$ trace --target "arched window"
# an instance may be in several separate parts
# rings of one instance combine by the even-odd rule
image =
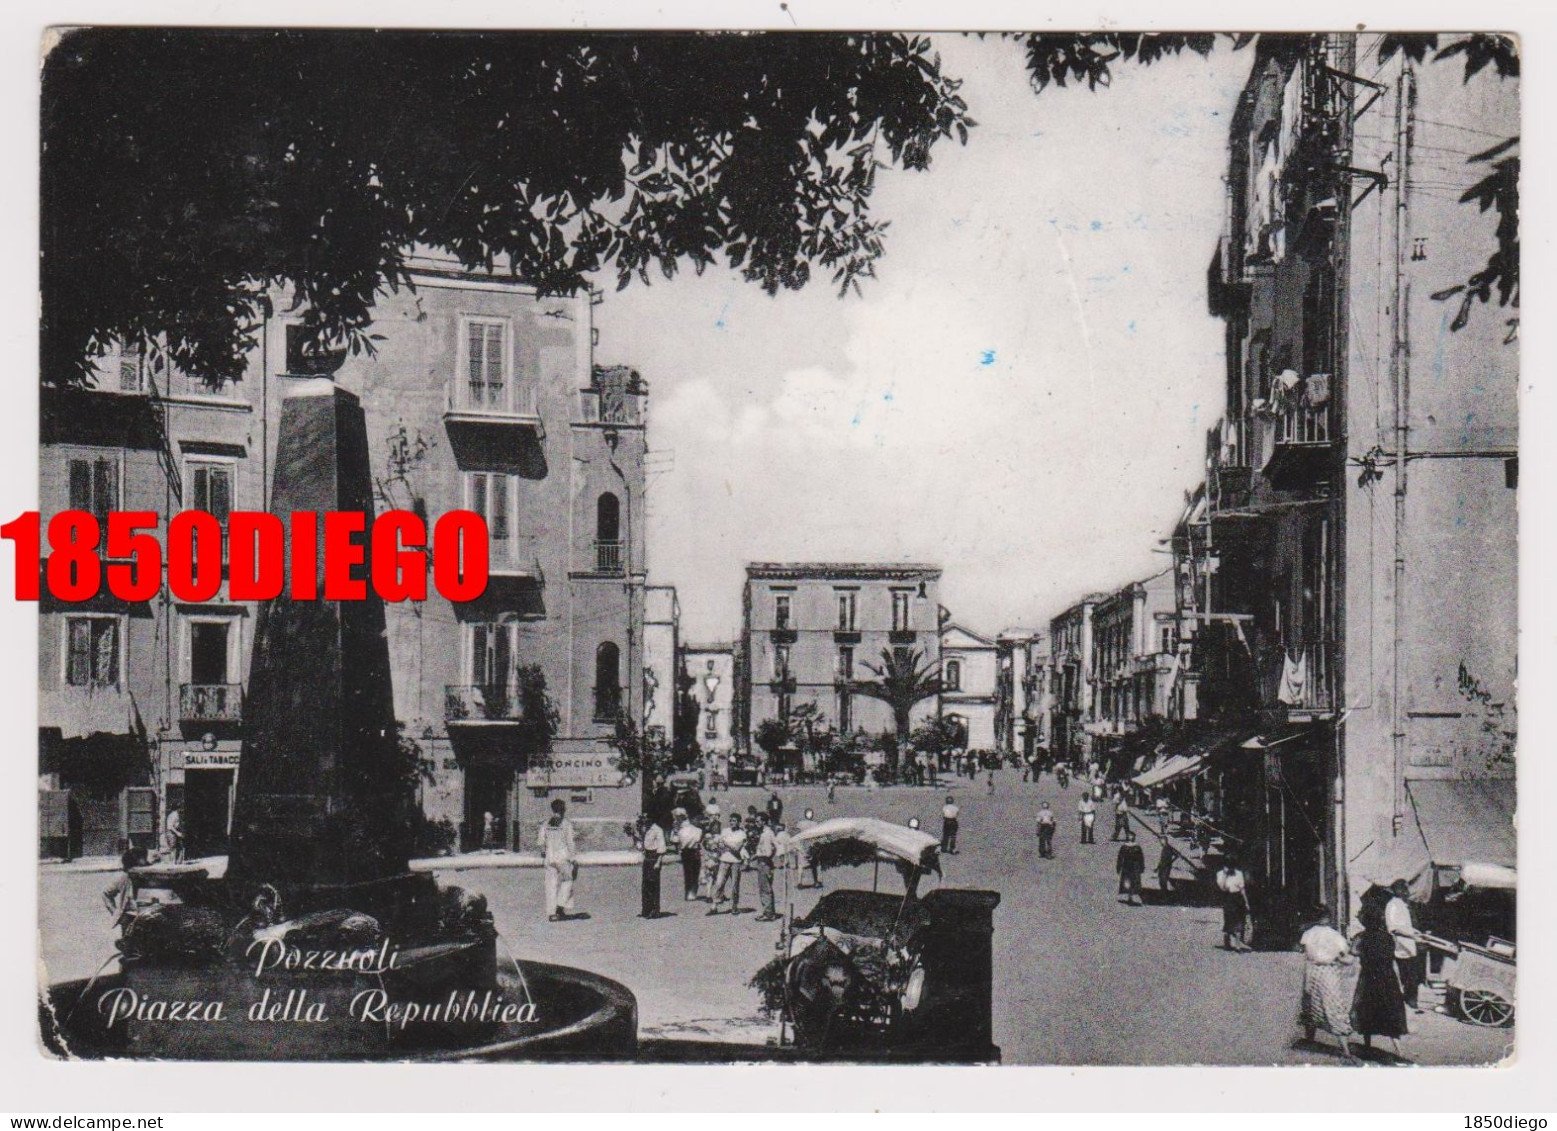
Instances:
[[[943,682],[947,690],[960,690],[962,666],[961,661],[957,659],[951,659],[946,662]]]
[[[620,654],[617,644],[607,641],[597,647],[595,663],[595,720],[601,722],[609,721],[614,722],[620,716],[622,705],[622,690],[620,676]]]
[[[617,542],[620,538],[620,501],[614,493],[606,492],[600,495],[597,501],[597,540],[603,542]]]
[[[598,496],[596,523],[596,572],[611,574],[622,574],[623,564],[620,536],[620,504],[617,496],[609,491]]]

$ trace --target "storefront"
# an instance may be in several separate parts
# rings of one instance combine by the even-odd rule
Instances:
[[[237,739],[218,739],[208,735],[193,741],[182,740],[164,743],[164,813],[179,812],[184,833],[185,855],[191,859],[226,854],[229,848],[232,817],[237,777],[241,759],[241,741]]]
[[[44,691],[40,698],[39,741],[39,783],[40,855],[58,858],[118,855],[125,842],[150,849],[156,846],[159,828],[149,744],[132,695],[117,688],[93,686]]]

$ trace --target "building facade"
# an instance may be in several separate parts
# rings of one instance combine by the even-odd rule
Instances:
[[[638,808],[637,792],[613,766],[619,721],[646,725],[645,707],[672,709],[677,661],[667,658],[665,703],[646,700],[644,480],[648,386],[632,369],[593,365],[592,296],[546,298],[504,276],[466,272],[451,264],[417,259],[411,289],[380,297],[374,354],[307,353],[297,316],[267,318],[241,383],[209,390],[139,354],[105,357],[98,390],[44,390],[42,463],[44,519],[59,508],[154,510],[165,534],[167,516],[181,509],[267,509],[282,398],[295,383],[327,375],[359,398],[365,414],[378,510],[413,510],[431,526],[449,510],[473,510],[487,520],[491,582],[478,600],[452,604],[429,585],[428,599],[386,605],[396,715],[427,771],[420,792],[427,817],[449,822],[463,847],[530,847],[552,797],[568,798],[581,822],[610,829]],[[164,593],[141,607],[44,608],[40,646],[45,832],[83,826],[75,851],[112,851],[121,835],[154,840],[168,810],[181,808],[191,854],[225,852],[233,784],[241,771],[242,704],[255,609],[223,598],[186,608]],[[86,798],[79,750],[134,747],[135,769],[112,796]]]
[[[1274,910],[1353,906],[1365,885],[1388,873],[1413,876],[1420,898],[1461,863],[1445,823],[1476,823],[1481,863],[1513,865],[1512,786],[1515,721],[1518,352],[1503,310],[1474,303],[1457,327],[1458,302],[1433,297],[1485,266],[1494,228],[1459,200],[1488,170],[1476,153],[1518,132],[1517,82],[1488,71],[1467,79],[1457,64],[1378,58],[1379,37],[1343,35],[1261,48],[1230,129],[1228,223],[1209,272],[1211,310],[1226,322],[1227,397],[1224,421],[1208,436],[1207,475],[1175,531],[1176,587],[1185,623],[1194,625],[1187,690],[1204,718],[1247,728],[1249,734],[1219,766],[1222,818]]]
[[[1082,764],[1092,757],[1095,716],[1093,620],[1096,607],[1106,594],[1093,594],[1073,604],[1052,619],[1050,625],[1050,681],[1053,704],[1051,717],[1053,756],[1058,759]]]
[[[645,618],[643,656],[644,681],[642,730],[651,740],[673,746],[677,740],[677,699],[683,679],[680,634],[680,607],[674,586],[648,585],[645,591]]]
[[[1098,754],[1120,776],[1130,771],[1141,755],[1129,740],[1138,734],[1156,732],[1169,717],[1173,690],[1178,671],[1178,614],[1174,584],[1175,572],[1170,568],[1142,581],[1133,582],[1099,600],[1093,614],[1093,649],[1095,744]]]
[[[224,851],[242,737],[242,698],[254,621],[252,605],[227,600],[225,581],[209,601],[177,601],[165,587],[148,602],[125,602],[105,591],[83,603],[60,602],[44,591],[39,618],[40,849],[50,856],[113,855],[125,840],[148,849],[159,843],[167,810],[180,809],[190,852]],[[91,388],[44,386],[40,392],[40,515],[44,528],[60,510],[86,511],[104,528],[110,511],[140,511],[155,519],[154,535],[166,546],[169,518],[183,508],[205,509],[223,521],[232,509],[264,509],[268,484],[267,407],[280,405],[275,385],[257,379],[208,389],[172,369],[156,348],[113,346],[97,363]]]
[[[995,641],[952,622],[942,627],[940,640],[942,692],[940,698],[940,713],[943,718],[954,718],[964,726],[969,750],[994,751],[998,746],[997,725],[1000,678],[1000,658]]]
[[[884,652],[896,651],[940,668],[939,568],[930,565],[839,563],[759,563],[748,566],[743,595],[743,626],[738,658],[741,699],[739,741],[750,750],[754,731],[766,718],[787,722],[797,704],[814,703],[827,723],[846,733],[862,731],[874,734],[895,729],[889,705],[851,692],[848,682],[872,680],[868,665],[881,666]],[[913,726],[936,715],[939,707],[933,696],[916,705],[911,714]]]
[[[729,781],[730,761],[735,749],[735,708],[737,695],[736,648],[730,644],[689,645],[683,651],[683,676],[698,706],[695,735],[702,760],[705,779]]]

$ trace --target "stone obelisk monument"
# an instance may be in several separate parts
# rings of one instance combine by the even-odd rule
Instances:
[[[227,878],[243,887],[267,883],[277,886],[294,909],[333,905],[352,890],[354,907],[378,903],[388,882],[405,875],[413,845],[415,786],[398,753],[384,608],[369,583],[365,600],[323,600],[325,514],[332,511],[361,512],[370,531],[374,515],[365,418],[357,398],[325,377],[299,386],[283,399],[271,505],[287,529],[289,583],[298,564],[292,542],[294,514],[311,511],[315,515],[317,600],[294,600],[290,588],[260,609],[247,696],[246,739],[239,776]],[[364,548],[364,564],[352,570],[353,577],[368,580],[369,533],[352,538]]]

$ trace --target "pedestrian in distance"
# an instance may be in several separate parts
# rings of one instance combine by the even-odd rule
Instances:
[[[1068,789],[1070,777],[1069,769],[1067,763],[1061,763],[1056,766],[1055,773],[1057,781],[1061,790],[1063,791]]]
[[[1141,883],[1145,868],[1144,851],[1136,839],[1132,830],[1126,827],[1124,843],[1120,846],[1116,860],[1116,871],[1119,877],[1119,894],[1124,896],[1127,905],[1140,905],[1142,901],[1141,892]]]
[[[989,794],[992,795],[995,793],[995,773],[992,767],[988,772],[987,777],[987,789]]]
[[[766,818],[768,826],[772,828],[782,822],[784,805],[776,789],[771,792],[766,804]]]
[[[722,821],[722,812],[716,797],[711,794],[705,806],[704,816],[709,820],[714,821]]]
[[[1171,879],[1173,864],[1179,855],[1168,840],[1164,839],[1156,866],[1157,886],[1164,899],[1171,894]]]
[[[1335,1037],[1341,1050],[1349,1061],[1358,1062],[1349,1040],[1353,1031],[1350,1019],[1350,1004],[1344,974],[1345,968],[1354,962],[1350,946],[1344,936],[1325,922],[1324,909],[1320,908],[1317,918],[1311,922],[1300,938],[1299,945],[1305,956],[1305,961],[1298,1021],[1308,1042],[1314,1042],[1318,1031],[1323,1030]]]
[[[635,841],[641,853],[641,906],[640,917],[647,919],[661,918],[661,864],[668,847],[664,830],[645,812],[637,818]]]
[[[1081,827],[1080,844],[1095,844],[1095,834],[1096,804],[1090,792],[1084,792],[1078,803],[1078,815]]]
[[[1159,793],[1156,799],[1155,806],[1160,835],[1166,839],[1169,829],[1171,810],[1170,804],[1165,794]]]
[[[1046,859],[1054,858],[1053,844],[1056,827],[1055,815],[1046,799],[1041,804],[1037,817],[1036,830],[1038,840],[1040,857]]]
[[[775,906],[774,877],[778,847],[775,827],[765,818],[760,816],[757,820],[758,829],[755,846],[752,850],[751,868],[757,875],[759,898],[762,909],[756,921],[776,921],[779,917]]]
[[[1117,841],[1130,839],[1130,812],[1128,803],[1122,791],[1117,791],[1114,807],[1115,822],[1113,834],[1111,840]]]
[[[1221,895],[1223,918],[1224,948],[1233,951],[1247,951],[1251,949],[1246,940],[1250,911],[1247,876],[1239,866],[1235,857],[1228,855],[1216,875],[1216,885]]]
[[[684,809],[678,808],[673,811],[672,834],[674,849],[678,852],[682,869],[684,893],[684,901],[691,902],[697,900],[702,862],[702,848],[703,830],[688,817]]]
[[[955,803],[953,795],[947,795],[942,810],[942,830],[940,851],[944,854],[957,854],[960,808]]]
[[[836,802],[836,791],[837,785],[835,780],[829,779],[827,789],[827,799],[830,804]]]
[[[1390,889],[1374,886],[1363,894],[1358,919],[1364,929],[1353,943],[1359,962],[1359,972],[1350,1018],[1353,1027],[1363,1038],[1365,1048],[1372,1048],[1372,1037],[1381,1036],[1391,1039],[1397,1058],[1399,1054],[1398,1039],[1408,1033],[1405,1003],[1395,959],[1395,940],[1387,925],[1386,908],[1392,896]]]
[[[579,917],[573,910],[574,889],[578,874],[577,851],[573,823],[566,817],[566,803],[559,798],[551,802],[552,815],[542,827],[540,835],[548,917],[550,921],[563,921]]]
[[[1409,885],[1404,879],[1397,879],[1390,886],[1391,898],[1385,908],[1386,926],[1394,941],[1394,955],[1405,1004],[1416,1013],[1423,1012],[1419,1005],[1419,988],[1425,977],[1425,955],[1419,952],[1418,933],[1414,925],[1409,903],[1410,892]]]

